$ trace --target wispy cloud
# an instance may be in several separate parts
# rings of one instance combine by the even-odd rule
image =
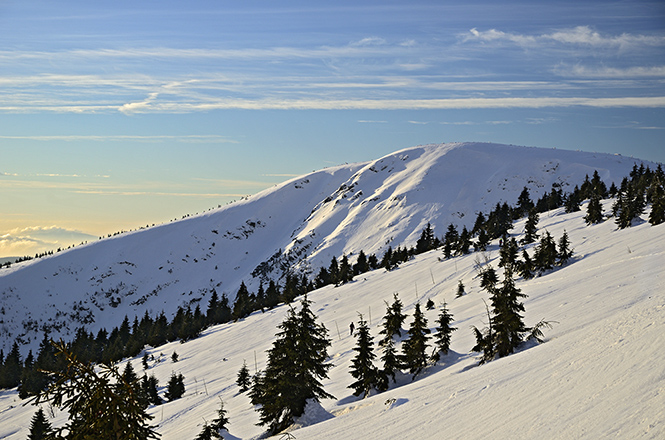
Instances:
[[[628,78],[665,78],[665,66],[637,66],[622,68],[602,66],[596,67],[580,65],[571,65],[560,64],[552,70],[556,75],[584,78],[615,78],[619,79]]]
[[[326,110],[354,109],[373,110],[436,109],[469,109],[492,108],[536,108],[581,106],[588,107],[607,108],[624,107],[655,108],[665,106],[665,96],[645,97],[637,96],[635,97],[599,98],[583,97],[545,97],[525,98],[521,97],[507,98],[413,99],[358,99],[332,100],[318,99],[284,100],[269,99],[261,100],[246,100],[230,99],[196,104],[171,102],[157,103],[151,107],[149,111],[170,113],[224,109],[236,109],[259,110],[271,109],[276,110],[296,109],[305,110],[309,109]]]
[[[505,42],[524,47],[532,47],[543,44],[555,43],[598,48],[612,48],[623,50],[634,48],[665,45],[665,37],[649,35],[639,35],[624,33],[617,35],[605,35],[593,30],[588,26],[579,26],[574,28],[562,29],[551,33],[535,35],[528,35],[506,32],[494,29],[483,31],[474,28],[461,36],[463,42],[482,42],[486,43],[497,42]]]

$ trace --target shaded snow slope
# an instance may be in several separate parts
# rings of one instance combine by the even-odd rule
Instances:
[[[596,170],[608,184],[628,174],[635,161],[631,158],[601,154],[489,144],[466,143],[421,146],[405,149],[371,162],[334,167],[296,178],[244,200],[204,214],[148,229],[117,236],[34,261],[22,263],[0,271],[0,301],[3,307],[0,319],[0,348],[7,352],[16,338],[25,343],[23,350],[36,349],[44,329],[49,329],[52,336],[69,338],[76,327],[84,325],[91,331],[117,326],[126,314],[132,320],[146,311],[154,317],[163,310],[170,317],[180,305],[200,305],[204,311],[213,288],[233,299],[242,280],[255,292],[260,280],[281,278],[284,268],[310,273],[329,263],[331,258],[356,253],[360,250],[381,256],[388,246],[413,245],[427,223],[431,222],[437,234],[442,235],[449,223],[471,226],[478,211],[489,212],[498,201],[514,204],[523,187],[528,186],[534,201],[558,182],[566,192]]]
[[[441,250],[425,253],[391,271],[379,270],[367,273],[345,286],[324,288],[310,293],[311,306],[332,337],[330,378],[323,383],[326,391],[337,397],[311,406],[291,433],[299,440],[330,438],[359,439],[477,439],[490,437],[518,439],[635,438],[656,439],[665,437],[665,352],[665,224],[651,227],[646,221],[621,231],[610,221],[586,227],[582,212],[567,214],[558,210],[540,215],[539,232],[547,230],[557,239],[566,229],[576,253],[571,263],[530,281],[517,280],[517,286],[525,295],[525,324],[532,325],[543,318],[557,323],[545,332],[546,342],[540,345],[525,344],[516,354],[478,366],[478,355],[469,351],[475,342],[470,326],[484,326],[486,293],[480,290],[474,264],[487,260],[497,268],[499,247],[495,241],[486,252],[441,261]],[[156,375],[163,391],[172,371],[185,375],[186,393],[182,399],[149,409],[164,440],[195,438],[205,420],[212,420],[222,398],[228,413],[230,438],[258,438],[262,433],[256,412],[234,382],[245,359],[251,370],[263,368],[278,324],[285,318],[285,305],[265,313],[257,312],[239,322],[212,327],[196,340],[146,349],[162,362],[152,362],[147,373]],[[451,352],[413,382],[410,376],[397,377],[399,383],[387,392],[360,399],[351,394],[349,369],[356,340],[348,335],[348,324],[362,313],[370,322],[370,332],[377,340],[382,315],[394,292],[398,292],[405,306],[408,327],[416,301],[447,302],[458,330],[452,334]],[[14,390],[0,392],[0,438],[25,439],[35,407],[23,407]],[[467,286],[465,297],[455,298],[459,279]],[[425,311],[432,331],[438,311]],[[511,232],[519,239],[525,223],[520,220]],[[61,425],[67,417],[57,412],[52,424]],[[139,356],[131,361],[139,374],[141,369]],[[173,350],[181,357],[176,364],[169,360]]]

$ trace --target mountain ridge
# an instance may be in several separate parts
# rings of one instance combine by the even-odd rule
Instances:
[[[50,329],[52,336],[70,336],[77,326],[84,325],[91,330],[118,325],[124,315],[140,317],[146,312],[154,316],[161,312],[171,316],[180,305],[205,303],[207,294],[214,288],[227,294],[231,302],[241,282],[256,290],[260,277],[251,274],[262,266],[265,278],[279,279],[283,274],[280,264],[300,273],[311,275],[316,268],[328,264],[330,259],[363,251],[379,255],[390,246],[414,244],[425,225],[431,222],[437,234],[442,234],[447,223],[470,226],[474,214],[491,210],[499,202],[513,203],[525,185],[534,200],[556,183],[568,191],[596,169],[608,184],[628,174],[636,160],[622,156],[484,143],[455,143],[451,144],[432,144],[406,148],[372,161],[330,167],[289,180],[245,199],[215,210],[174,222],[116,236],[37,260],[0,270],[0,297],[4,306],[0,331],[2,347],[7,352],[16,337],[34,350],[45,328]]]

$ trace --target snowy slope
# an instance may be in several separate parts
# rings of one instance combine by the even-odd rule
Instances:
[[[543,318],[557,322],[542,345],[527,345],[514,354],[478,367],[476,354],[469,351],[475,342],[469,326],[484,326],[486,293],[479,289],[474,264],[487,258],[496,268],[499,250],[496,242],[485,252],[442,261],[440,249],[421,255],[392,271],[376,270],[340,287],[327,287],[310,293],[313,308],[332,336],[330,379],[324,383],[326,391],[337,397],[310,409],[292,433],[298,440],[331,438],[358,439],[463,439],[498,438],[531,439],[665,438],[665,294],[665,225],[651,226],[646,222],[618,231],[612,221],[587,227],[583,220],[584,211],[569,215],[558,210],[540,215],[539,232],[547,230],[556,238],[567,230],[576,254],[571,264],[529,281],[518,280],[517,286],[527,295],[525,321],[529,326]],[[263,367],[278,324],[284,319],[286,306],[264,313],[258,312],[237,323],[214,326],[196,340],[147,349],[163,362],[152,364],[146,373],[155,375],[164,387],[172,371],[185,375],[186,393],[182,399],[149,410],[164,440],[192,439],[198,434],[204,420],[212,420],[222,398],[230,420],[228,438],[257,438],[263,431],[254,424],[259,420],[246,395],[239,393],[234,379],[245,359],[253,373],[255,357],[259,370]],[[389,391],[363,399],[353,397],[347,386],[353,381],[348,372],[356,340],[348,335],[348,325],[360,312],[371,321],[371,333],[376,339],[382,315],[394,292],[398,292],[410,316],[416,301],[434,300],[438,305],[446,300],[459,330],[453,334],[451,353],[414,382],[406,375]],[[23,407],[14,390],[0,393],[0,438],[24,439],[35,407]],[[455,299],[457,282],[461,279],[467,287],[467,295]],[[518,221],[511,233],[519,237],[525,224]],[[437,311],[425,312],[432,329]],[[55,425],[63,424],[66,416],[56,412]],[[168,359],[174,350],[181,356],[176,364]],[[130,360],[140,372],[140,357]]]
[[[90,331],[117,326],[126,314],[131,319],[148,311],[153,317],[163,310],[170,316],[182,304],[201,304],[204,309],[213,286],[220,294],[225,291],[232,301],[243,279],[254,292],[261,278],[250,275],[257,267],[265,277],[279,278],[284,273],[277,267],[286,265],[307,273],[329,263],[331,258],[363,251],[381,256],[388,246],[413,245],[427,222],[431,222],[437,234],[442,235],[448,223],[471,226],[478,211],[488,212],[498,202],[514,203],[523,187],[528,187],[534,200],[558,182],[566,192],[596,170],[607,183],[627,175],[635,161],[621,156],[490,144],[444,144],[407,148],[374,161],[330,168],[297,178],[241,201],[204,214],[152,228],[113,237],[49,257],[0,270],[0,348],[7,352],[16,338],[25,343],[23,350],[36,349],[44,328],[50,329],[53,337],[70,337],[77,326],[85,325]]]

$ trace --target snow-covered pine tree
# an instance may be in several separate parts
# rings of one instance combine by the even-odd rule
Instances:
[[[280,330],[268,354],[268,360],[265,372],[253,387],[251,397],[253,405],[259,405],[257,410],[260,414],[260,425],[267,425],[269,433],[273,434],[281,431],[293,423],[294,419],[303,414],[308,399],[313,399],[318,402],[321,398],[334,398],[329,393],[325,392],[320,380],[327,378],[328,371],[333,365],[324,363],[328,356],[327,350],[331,343],[324,326],[316,322],[316,318],[310,308],[311,303],[305,296],[301,303],[301,308],[298,313],[292,308],[288,311],[286,319],[278,326]]]
[[[355,396],[363,395],[363,398],[368,396],[372,388],[379,389],[382,381],[379,378],[379,372],[372,362],[376,356],[373,350],[373,338],[370,334],[368,324],[363,318],[362,314],[359,314],[359,321],[357,329],[357,345],[353,349],[358,354],[351,360],[350,375],[357,380],[347,387],[353,389]]]
[[[409,337],[402,343],[402,352],[403,350],[402,361],[404,366],[413,375],[413,379],[426,367],[428,359],[426,352],[428,346],[427,341],[431,332],[427,325],[427,320],[420,308],[420,303],[416,303],[414,313],[413,320],[407,333]]]
[[[40,406],[39,408],[31,420],[30,431],[27,440],[44,440],[48,439],[52,431],[52,427],[45,415],[43,410]]]
[[[444,301],[439,315],[436,321],[438,325],[434,335],[434,343],[435,347],[431,359],[434,362],[439,362],[441,354],[448,355],[451,339],[451,333],[458,328],[450,326],[453,321],[453,316],[449,311],[445,302]]]

